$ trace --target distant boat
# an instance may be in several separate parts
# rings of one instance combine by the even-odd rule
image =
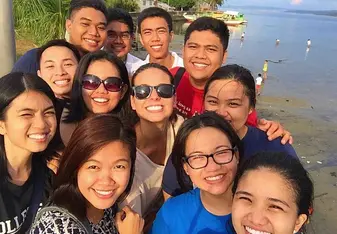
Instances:
[[[197,18],[206,16],[222,20],[228,25],[230,26],[234,26],[242,24],[247,23],[247,19],[246,21],[244,17],[244,14],[241,13],[236,11],[224,11],[226,12],[220,11],[212,11],[210,12],[199,13],[193,14],[187,14],[186,11],[183,15],[184,18],[189,22],[191,22],[197,19]]]

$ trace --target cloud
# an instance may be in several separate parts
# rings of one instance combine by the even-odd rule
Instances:
[[[300,0],[291,0],[291,4],[294,5],[299,5],[304,1]]]

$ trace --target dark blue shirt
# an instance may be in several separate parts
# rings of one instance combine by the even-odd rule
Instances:
[[[240,155],[240,160],[245,160],[257,153],[262,151],[285,152],[292,156],[297,158],[296,152],[290,144],[281,145],[281,137],[269,142],[267,134],[260,129],[248,126],[248,130],[246,134],[242,140],[244,151],[244,156]],[[182,190],[178,182],[175,168],[172,162],[172,156],[171,154],[165,167],[163,178],[163,182],[162,186],[164,191],[172,196],[176,196],[182,193]],[[187,175],[186,174],[184,180],[189,182],[192,188],[192,184]]]
[[[35,48],[28,51],[22,56],[19,59],[14,65],[12,72],[17,72],[30,73],[37,74],[37,72],[39,69],[39,63],[37,60],[37,54],[38,50],[39,49]]]

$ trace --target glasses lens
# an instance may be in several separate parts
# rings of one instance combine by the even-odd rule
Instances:
[[[192,168],[193,168],[197,169],[205,167],[205,166],[207,163],[207,157],[203,155],[194,155],[196,156],[192,156],[188,158],[188,162]]]
[[[117,92],[121,90],[122,86],[123,83],[121,79],[116,77],[110,77],[103,81],[105,87],[107,91],[112,92]]]
[[[134,87],[134,94],[136,97],[136,98],[141,100],[142,99],[147,99],[151,92],[151,88],[150,87],[145,85],[140,85],[142,86],[138,86]]]
[[[225,164],[231,162],[233,156],[233,152],[229,149],[225,149],[227,150],[222,150],[215,153],[213,157],[216,162],[216,163],[221,164]]]
[[[161,84],[157,86],[156,90],[159,96],[163,98],[171,98],[174,94],[174,86],[170,84]]]
[[[99,87],[100,83],[101,83],[99,78],[93,76],[87,75],[88,76],[84,76],[82,80],[82,86],[84,89],[93,90],[97,89]]]

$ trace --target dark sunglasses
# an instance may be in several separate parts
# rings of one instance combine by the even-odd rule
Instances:
[[[132,88],[133,92],[133,94],[136,98],[140,100],[149,98],[153,90],[154,89],[155,89],[159,97],[164,98],[170,98],[175,94],[175,90],[174,85],[170,84],[159,84],[158,86],[154,86],[144,85],[135,86]]]
[[[88,74],[87,74],[83,76],[82,81],[81,83],[83,88],[89,90],[95,90],[99,87],[102,82],[103,84],[105,89],[110,92],[119,92],[122,88],[123,86],[123,82],[120,78],[116,77],[108,77],[107,79],[103,80],[102,80],[98,77],[94,75]]]

